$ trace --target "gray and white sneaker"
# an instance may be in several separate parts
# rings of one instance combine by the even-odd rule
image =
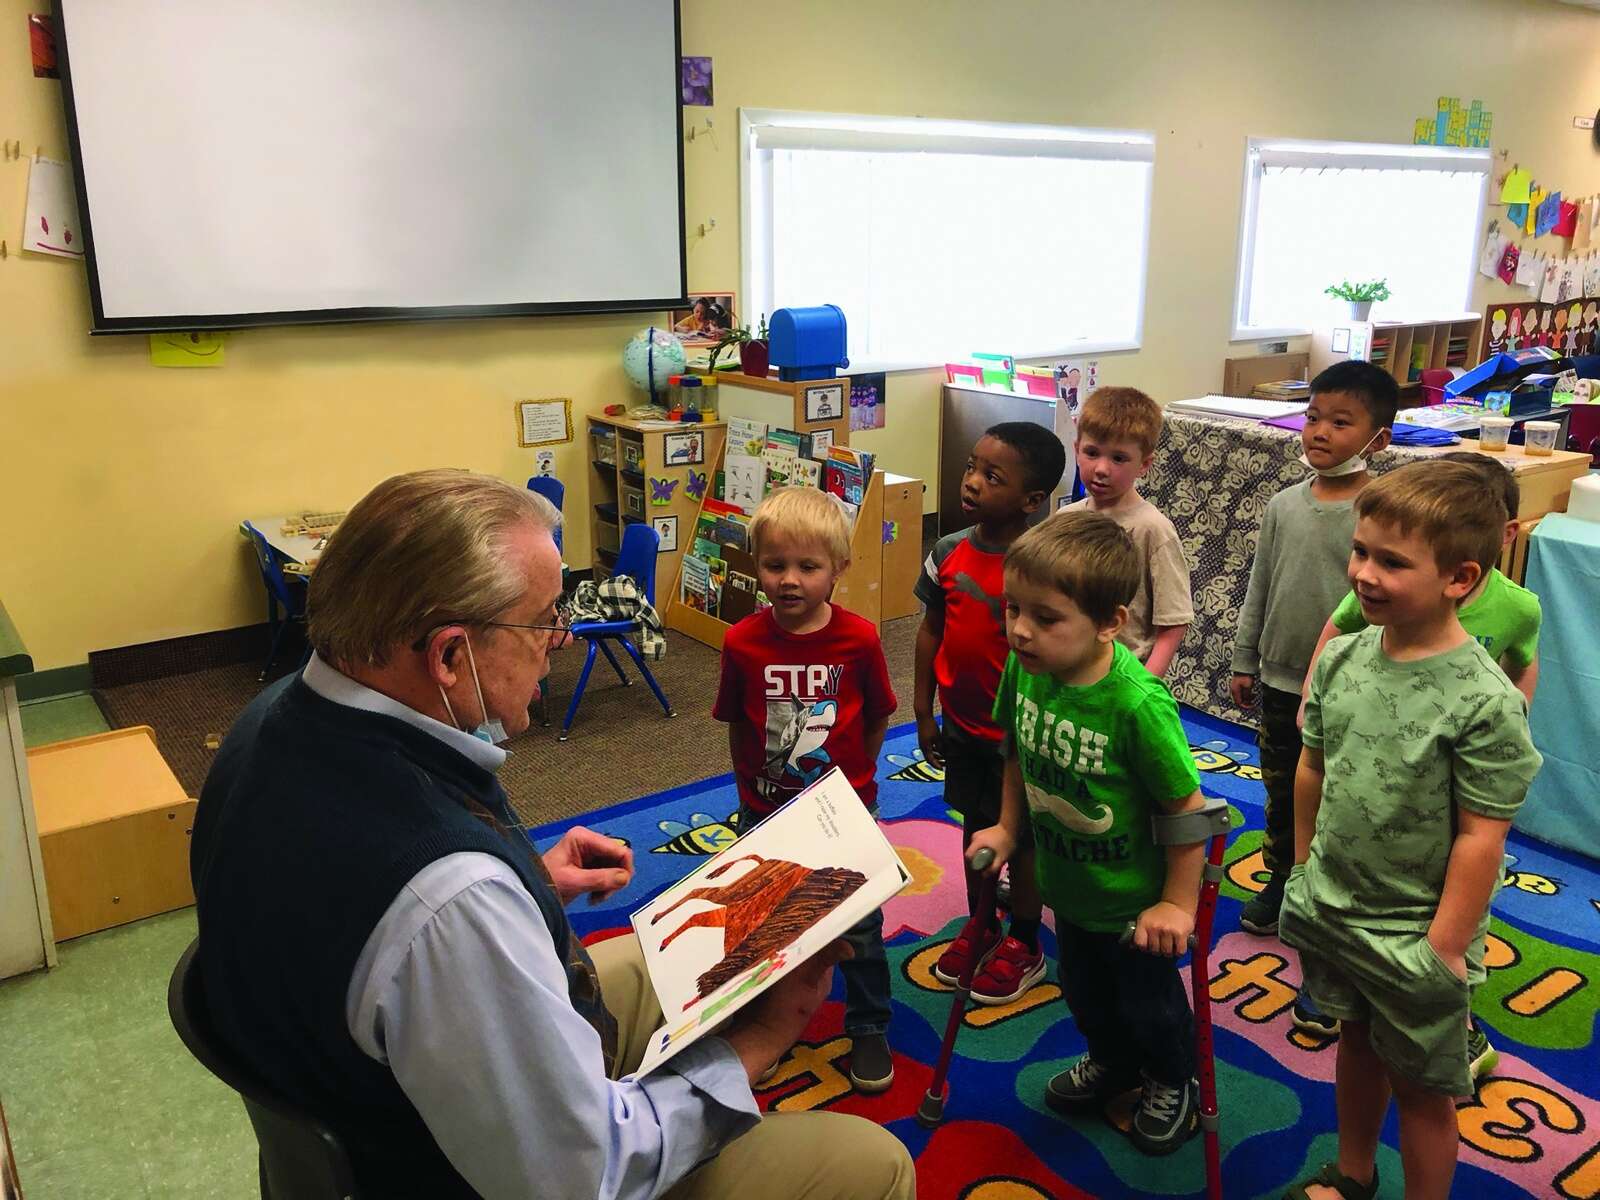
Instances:
[[[857,1035],[852,1040],[849,1074],[850,1081],[856,1091],[865,1094],[877,1094],[888,1090],[894,1081],[894,1069],[891,1049],[885,1035],[881,1034]]]
[[[1199,1130],[1197,1084],[1193,1079],[1181,1085],[1169,1085],[1145,1076],[1139,1105],[1134,1114],[1129,1136],[1139,1151],[1152,1156],[1163,1156],[1174,1152]]]
[[[1099,1110],[1109,1098],[1133,1086],[1137,1081],[1137,1076],[1116,1073],[1085,1053],[1064,1070],[1051,1078],[1046,1085],[1045,1103],[1054,1110],[1067,1113],[1079,1113]]]

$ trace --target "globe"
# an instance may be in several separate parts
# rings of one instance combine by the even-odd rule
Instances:
[[[668,377],[686,372],[686,356],[684,347],[678,337],[666,329],[653,326],[638,332],[625,348],[622,357],[622,366],[627,377],[634,387],[649,392],[662,392],[666,390]]]

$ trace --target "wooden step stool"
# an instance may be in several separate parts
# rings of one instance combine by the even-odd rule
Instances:
[[[189,872],[189,847],[197,802],[188,797],[157,749],[152,728],[142,725],[30,749],[27,755],[47,892],[56,941],[62,941],[195,903]]]

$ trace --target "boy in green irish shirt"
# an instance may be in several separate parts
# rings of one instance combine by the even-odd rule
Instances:
[[[1337,1159],[1286,1194],[1300,1200],[1367,1200],[1377,1194],[1376,1148],[1391,1096],[1397,1104],[1406,1197],[1448,1197],[1459,1142],[1454,1097],[1471,1092],[1466,1025],[1470,984],[1480,980],[1489,902],[1500,877],[1507,830],[1541,761],[1529,738],[1523,698],[1461,624],[1457,610],[1499,555],[1505,516],[1500,498],[1469,465],[1424,461],[1400,468],[1368,486],[1355,503],[1357,519],[1349,573],[1370,629],[1331,641],[1312,675],[1295,786],[1296,864],[1289,875],[1279,927],[1283,941],[1300,949],[1305,988],[1323,1011],[1343,1022],[1336,1066]]]
[[[1069,1112],[1094,1111],[1123,1090],[1142,1088],[1129,1136],[1145,1154],[1169,1154],[1198,1129],[1192,1016],[1175,959],[1186,950],[1198,897],[1205,844],[1165,848],[1155,845],[1150,827],[1153,816],[1199,808],[1203,803],[1196,771],[1175,703],[1163,685],[1117,639],[1140,578],[1140,560],[1130,536],[1106,515],[1082,510],[1059,512],[1017,539],[1007,552],[1004,569],[1006,634],[1011,650],[997,692],[993,716],[1006,735],[1000,824],[973,834],[968,861],[986,846],[996,853],[991,874],[1013,853],[1031,821],[1040,893],[1056,915],[1062,991],[1088,1044],[1088,1052],[1047,1083],[1045,1100],[1052,1108]]]

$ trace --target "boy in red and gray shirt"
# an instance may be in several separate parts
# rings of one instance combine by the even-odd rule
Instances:
[[[1044,426],[1011,421],[990,427],[972,448],[961,483],[962,512],[976,523],[940,539],[927,559],[915,590],[926,611],[915,645],[915,707],[919,741],[925,760],[944,771],[945,801],[963,817],[963,848],[973,832],[998,822],[1004,760],[1001,749],[1002,730],[992,717],[997,688],[1009,650],[1004,623],[1003,568],[1005,553],[1060,482],[1065,469],[1065,450],[1056,435]],[[970,961],[978,960],[971,996],[981,1003],[998,1005],[1016,1000],[1043,976],[1046,967],[1037,941],[1042,903],[1035,878],[1032,847],[1027,844],[1011,859],[1011,928],[1004,939],[991,924],[988,936],[980,935],[976,907],[978,877],[967,870],[968,908],[974,915],[934,966],[934,975],[954,987]],[[942,727],[934,721],[935,691],[943,717]]]
[[[749,529],[759,582],[772,605],[730,627],[723,642],[721,683],[712,715],[729,724],[730,751],[741,802],[740,829],[749,828],[837,765],[871,811],[876,809],[876,764],[896,702],[876,626],[828,600],[835,582],[849,564],[849,528],[839,502],[814,487],[789,487],[772,492],[758,507]],[[893,1062],[886,1035],[891,1014],[889,970],[883,945],[881,909],[875,911],[845,933],[854,955],[838,964],[846,987],[845,1032],[852,1040],[850,1079],[857,1091],[879,1093],[893,1084]]]

